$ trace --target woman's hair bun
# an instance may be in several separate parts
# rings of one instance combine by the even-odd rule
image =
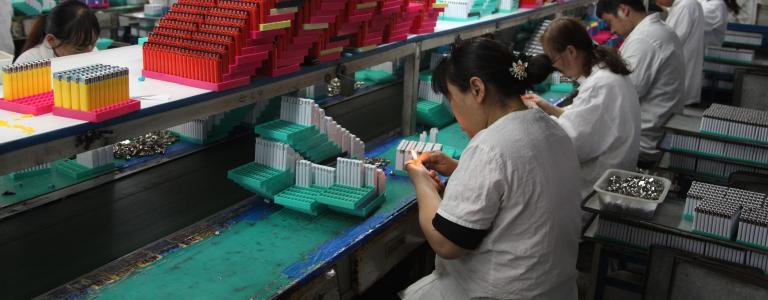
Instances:
[[[527,74],[526,82],[531,85],[539,84],[547,79],[549,75],[556,70],[552,67],[552,63],[548,56],[543,54],[539,54],[528,59]]]

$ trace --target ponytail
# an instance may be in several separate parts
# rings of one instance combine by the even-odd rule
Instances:
[[[595,45],[592,50],[591,63],[588,65],[592,66],[602,64],[606,67],[613,73],[625,76],[631,74],[631,73],[625,60],[621,56],[620,54],[613,49],[605,46],[599,46]]]
[[[454,46],[450,56],[443,58],[433,72],[432,87],[435,92],[450,96],[450,92],[448,88],[449,83],[454,86],[461,92],[467,92],[470,88],[469,82],[472,77],[479,77],[483,83],[500,96],[498,100],[503,102],[515,100],[520,101],[520,96],[524,94],[535,85],[545,80],[552,71],[551,64],[546,56],[529,57],[525,55],[512,52],[504,45],[496,41],[484,38],[479,38],[460,42]]]
[[[38,17],[35,22],[34,22],[26,41],[22,48],[22,51],[19,53],[22,53],[36,46],[41,43],[44,39],[46,35],[45,29],[47,21],[47,14],[43,14]]]

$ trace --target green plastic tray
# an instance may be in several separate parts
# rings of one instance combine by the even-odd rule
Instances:
[[[445,105],[427,100],[420,99],[417,103],[416,115],[418,123],[434,127],[443,127],[453,122],[455,119],[452,113]]]
[[[51,172],[51,168],[42,168],[44,169],[40,169],[28,171],[22,171],[16,172],[9,174],[10,178],[17,180],[36,176],[44,174],[47,174]]]
[[[316,216],[323,211],[324,206],[317,201],[317,197],[323,192],[324,188],[314,186],[310,187],[304,187],[292,186],[277,194],[274,198],[275,203],[290,209],[296,210],[304,213]]]
[[[317,201],[323,204],[325,204],[331,207],[336,207],[350,210],[359,208],[363,204],[375,196],[375,188],[371,187],[364,187],[360,188],[352,187],[336,184],[335,184],[325,190],[317,197]]]
[[[267,198],[273,199],[275,195],[294,184],[294,175],[292,172],[279,170],[262,165],[255,162],[251,162],[231,170],[227,173],[227,178],[233,181],[252,192]]]
[[[57,173],[65,175],[73,179],[83,179],[103,174],[111,171],[115,169],[114,163],[110,163],[99,167],[93,168],[89,168],[81,164],[74,160],[65,159],[53,163]]]
[[[349,209],[338,207],[333,206],[329,206],[329,209],[342,213],[355,216],[362,217],[366,217],[372,213],[376,210],[383,204],[386,199],[386,195],[384,194],[377,197],[372,198],[367,202],[362,204],[359,208],[355,209]]]

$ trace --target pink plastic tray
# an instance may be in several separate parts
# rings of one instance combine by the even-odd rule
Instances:
[[[40,115],[51,112],[54,104],[53,97],[53,90],[48,92],[42,93],[10,101],[6,101],[0,97],[0,109],[23,114]]]
[[[53,115],[86,121],[93,122],[100,122],[127,114],[131,112],[140,110],[141,106],[139,100],[129,99],[116,104],[115,104],[92,111],[85,111],[75,110],[57,107],[53,107]]]
[[[246,76],[219,83],[213,83],[186,78],[160,73],[146,70],[142,70],[142,75],[149,78],[166,81],[188,86],[214,91],[219,91],[247,85],[250,83],[250,77]]]

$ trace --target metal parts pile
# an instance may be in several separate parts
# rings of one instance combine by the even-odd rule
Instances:
[[[174,135],[169,131],[156,131],[115,144],[114,149],[114,154],[115,158],[128,160],[135,157],[148,156],[159,154],[164,154],[168,147],[178,141],[180,139],[175,135]]]
[[[658,200],[663,192],[664,190],[664,184],[660,181],[653,178],[640,176],[632,176],[625,178],[613,175],[609,178],[607,188],[606,186],[606,191],[620,194],[644,199],[649,200]]]
[[[327,87],[328,91],[327,89],[328,96],[337,96],[341,94],[342,92],[342,83],[341,79],[337,78],[333,78],[328,84]],[[354,85],[354,89],[356,90],[364,86],[364,82],[360,81],[355,81]]]
[[[373,157],[371,158],[367,158],[364,160],[364,164],[368,164],[373,165],[377,168],[383,170],[385,170],[390,163],[391,162],[387,159],[377,157]]]

